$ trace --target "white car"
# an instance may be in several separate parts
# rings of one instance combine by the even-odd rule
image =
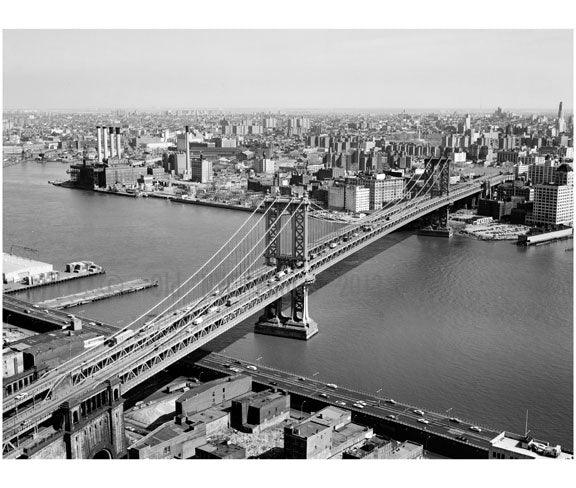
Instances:
[[[396,404],[397,402],[393,399],[389,399],[387,400],[386,401],[386,402],[392,404]]]
[[[364,408],[364,405],[358,403],[354,403],[353,406],[357,408],[362,409]]]
[[[424,416],[424,412],[418,409],[412,411],[414,412],[414,413],[421,416]]]
[[[481,432],[481,429],[479,427],[475,426],[470,426],[469,429],[476,432]]]
[[[246,368],[247,369],[255,371],[257,371],[257,367],[252,365],[247,365]]]
[[[327,384],[327,387],[334,389],[337,389],[338,388],[336,384]],[[361,403],[360,401],[359,403]]]
[[[345,406],[346,404],[346,402],[342,401],[336,401],[335,403],[341,406]]]
[[[417,420],[419,421],[418,422],[425,424],[429,424],[429,421],[425,419],[421,418]]]

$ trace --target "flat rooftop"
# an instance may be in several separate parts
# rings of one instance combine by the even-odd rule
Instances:
[[[372,429],[358,424],[350,423],[343,427],[332,432],[332,448],[333,450],[351,438],[356,437],[361,434],[367,432]]]
[[[3,253],[3,273],[11,273],[28,270],[29,268],[48,267],[52,269],[52,264],[38,261],[22,257],[7,253]]]
[[[186,424],[179,425],[172,420],[163,424],[141,439],[131,446],[131,448],[140,449],[148,446],[152,447],[156,445],[161,444],[177,437],[188,432],[191,435],[200,436],[205,434],[205,429],[195,429],[200,423],[192,424],[194,425]]]
[[[405,441],[394,448],[392,452],[388,458],[391,459],[398,458],[402,459],[406,457],[407,454],[418,450],[422,448],[422,445],[409,441]]]
[[[521,441],[505,435],[500,439],[492,442],[493,447],[494,447],[516,453],[536,459],[573,459],[573,454],[561,451],[560,455],[556,458],[551,458],[549,457],[525,448],[521,447]]]
[[[319,432],[330,429],[330,427],[323,424],[318,423],[313,420],[307,420],[302,423],[296,426],[292,429],[293,433],[301,437],[307,438],[316,434]]]
[[[208,409],[186,417],[187,419],[193,423],[198,422],[208,423],[230,415],[226,412],[215,408],[210,408]]]
[[[177,401],[183,401],[194,397],[203,392],[214,388],[220,385],[227,384],[232,384],[233,382],[247,378],[251,381],[251,377],[246,375],[241,374],[237,374],[237,375],[216,379],[202,384],[186,392],[179,397]]]

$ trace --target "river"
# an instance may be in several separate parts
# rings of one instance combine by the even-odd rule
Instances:
[[[319,325],[319,334],[307,342],[253,334],[254,316],[212,342],[207,348],[274,367],[305,375],[317,374],[319,379],[382,395],[426,409],[441,411],[485,425],[523,433],[528,410],[528,429],[538,438],[573,448],[573,263],[572,240],[525,249],[508,242],[482,242],[456,236],[450,239],[417,236],[410,232],[395,232],[321,274],[311,289],[310,312]],[[29,162],[3,169],[3,249],[8,252],[13,244],[37,249],[39,254],[27,256],[51,263],[59,270],[68,261],[86,259],[105,266],[107,274],[22,293],[21,297],[40,300],[141,277],[159,279],[159,287],[78,307],[76,313],[121,326],[134,319],[201,266],[246,218],[247,214],[242,212],[166,202],[158,199],[134,199],[55,187],[46,182],[51,179],[65,179],[66,164]]]

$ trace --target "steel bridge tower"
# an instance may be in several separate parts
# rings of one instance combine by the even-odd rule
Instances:
[[[294,270],[304,269],[307,276],[306,282],[293,290],[290,294],[290,300],[289,315],[283,315],[283,296],[266,307],[263,314],[255,326],[256,333],[280,336],[307,340],[318,332],[317,323],[310,317],[308,307],[308,298],[309,288],[316,278],[309,273],[308,227],[310,202],[306,193],[301,199],[295,200],[288,197],[276,199],[270,196],[264,201],[268,212],[266,220],[266,242],[267,250],[265,254],[266,265],[275,266],[279,273],[288,267]],[[287,217],[291,220],[291,225],[287,225],[281,236],[280,230]]]
[[[429,194],[432,198],[446,196],[450,194],[450,159],[445,157],[433,158],[429,163],[429,169],[423,174],[423,180],[428,182],[423,190],[424,194]],[[437,210],[430,218],[438,223],[438,231],[444,231],[449,232],[449,227],[448,223],[449,217],[449,206],[445,206]]]

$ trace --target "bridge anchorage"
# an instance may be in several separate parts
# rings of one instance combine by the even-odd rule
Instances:
[[[289,315],[284,314],[283,302],[285,297],[281,297],[274,302],[266,306],[255,327],[255,333],[307,340],[318,333],[318,324],[309,316],[308,298],[309,288],[315,280],[315,276],[309,272],[309,233],[308,229],[310,202],[306,193],[299,202],[289,198],[279,198],[267,197],[264,203],[268,211],[266,222],[266,247],[265,258],[267,266],[275,266],[279,276],[288,268],[292,270],[304,269],[306,277],[305,282],[291,291],[289,295]],[[291,219],[291,225],[286,227],[283,233],[279,231],[283,219]]]

